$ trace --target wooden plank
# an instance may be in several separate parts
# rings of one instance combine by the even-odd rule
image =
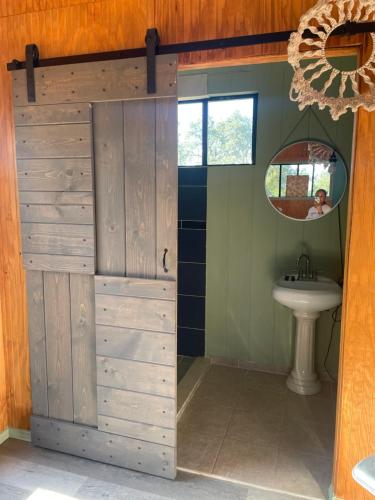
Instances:
[[[58,224],[93,224],[94,220],[93,207],[85,205],[37,205],[26,204],[20,206],[21,222],[51,223]]]
[[[176,365],[176,340],[174,335],[163,333],[130,329],[100,325],[96,325],[96,352],[98,355],[128,359],[174,366]]]
[[[32,409],[34,414],[44,416],[48,416],[47,371],[46,348],[46,338],[44,318],[45,310],[44,304],[43,273],[40,271],[27,271],[28,317],[29,345],[30,353],[30,363],[32,396]]]
[[[96,385],[95,333],[94,288],[94,280],[92,276],[80,274],[70,274],[70,281],[72,345],[73,394],[74,422],[95,426],[97,425]]]
[[[177,283],[159,280],[149,280],[134,278],[113,277],[105,276],[95,276],[95,292],[98,294],[102,294],[137,297],[151,298],[171,300],[175,300],[176,296],[176,284]]]
[[[175,393],[175,383],[176,371],[174,367],[165,366],[154,364],[128,360],[97,356],[97,381],[98,385],[114,388],[151,394],[168,397],[173,397]]]
[[[29,158],[55,158],[78,157],[91,157],[91,124],[68,124],[64,125],[38,126],[16,127],[16,151],[18,159]]]
[[[176,366],[176,341],[173,335],[157,332],[138,330],[132,330],[128,328],[121,328],[110,326],[100,325],[96,325],[96,353],[102,356],[116,357],[122,359],[131,359],[164,365]],[[149,348],[152,344],[152,349]]]
[[[156,273],[158,278],[163,279],[177,280],[177,202],[178,182],[177,177],[178,173],[177,166],[177,103],[175,98],[156,100],[156,222],[156,232],[157,236],[156,247]],[[166,266],[169,272],[165,272],[163,265],[163,257],[165,249],[169,249],[166,255]]]
[[[25,269],[32,270],[54,271],[76,273],[94,274],[95,270],[93,257],[71,256],[52,255],[42,254],[33,254],[25,253],[23,256]]]
[[[96,294],[96,323],[103,325],[123,327],[174,333],[175,331],[175,303],[171,301],[151,299],[113,296]]]
[[[174,429],[176,422],[176,404],[175,399],[121,390],[99,386],[97,387],[98,409],[98,414],[149,424]]]
[[[125,203],[123,125],[123,117],[122,102],[109,102],[107,103],[95,103],[93,113],[93,126],[95,137],[94,145],[95,157],[96,210],[97,258],[97,268],[99,273],[124,276],[126,272],[125,253]]]
[[[53,192],[25,191],[19,191],[19,200],[20,204],[35,204],[40,205],[44,204],[49,205],[93,205],[93,194],[86,192]]]
[[[128,468],[157,475],[172,479],[176,476],[175,463],[175,449],[171,447],[116,435],[100,431],[89,427],[37,416],[33,416],[31,420],[32,430],[32,441],[34,445],[39,446],[121,467]]]
[[[155,253],[156,241],[155,213],[156,209],[155,194],[155,100],[151,101],[138,101],[124,103],[124,139],[125,161],[125,187],[126,219],[126,261],[127,277],[135,276],[143,278],[156,278],[156,257]]]
[[[46,124],[50,125],[54,124],[91,122],[91,105],[87,103],[80,103],[78,104],[64,104],[40,106],[28,106],[16,108],[14,110],[15,126],[39,125]]]
[[[54,273],[44,273],[45,322],[46,330],[47,367],[48,387],[49,416],[55,418],[73,421],[72,369],[71,338],[70,300],[69,277],[68,273]]]
[[[143,99],[176,95],[176,67],[177,59],[175,55],[161,55],[156,57],[156,66],[157,94],[147,94],[146,65],[146,57],[86,63],[40,68],[35,68],[36,105],[44,104],[70,102],[87,102],[116,101],[130,99]],[[27,105],[25,70],[19,70],[17,74],[17,79],[14,83],[13,97],[15,106],[23,106]]]
[[[156,426],[106,416],[98,415],[98,429],[107,432],[136,439],[140,439],[148,442],[157,443],[169,446],[176,446],[176,431],[174,430]]]
[[[32,253],[66,255],[94,256],[94,227],[89,225],[50,224],[21,223],[22,243],[23,253]]]
[[[76,191],[81,192],[92,191],[93,186],[92,177],[92,163],[91,159],[77,158],[65,158],[63,159],[29,159],[27,160],[17,159],[17,165],[18,187],[20,191]]]

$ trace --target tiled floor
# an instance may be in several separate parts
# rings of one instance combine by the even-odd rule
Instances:
[[[286,377],[216,365],[212,365],[179,422],[178,433],[178,467],[206,473],[263,487],[312,498],[327,498],[331,478],[335,415],[335,393],[333,385],[327,382],[319,395],[304,397],[290,392],[285,385]]]

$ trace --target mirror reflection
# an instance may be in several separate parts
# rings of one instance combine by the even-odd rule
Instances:
[[[286,217],[298,220],[316,220],[326,215],[334,209],[341,200],[346,188],[347,176],[345,164],[339,153],[324,143],[312,141],[300,141],[287,146],[278,152],[268,167],[265,179],[265,188],[268,199],[273,208]]]

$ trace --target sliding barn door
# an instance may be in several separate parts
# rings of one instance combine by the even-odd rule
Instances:
[[[177,146],[176,57],[158,56],[156,65],[157,93],[151,96],[146,93],[146,60],[142,58],[35,69],[36,103],[27,103],[26,76],[24,70],[13,73],[17,161],[23,255],[27,278],[33,416],[31,425],[32,441],[35,445],[173,479],[176,473],[176,327],[177,221]]]

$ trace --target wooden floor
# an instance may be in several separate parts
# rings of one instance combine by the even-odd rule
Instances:
[[[37,448],[25,442],[9,439],[0,448],[0,500],[66,500],[79,499],[148,500],[177,499],[190,500],[294,500],[302,497],[285,495],[192,474],[180,471],[176,480],[172,481],[95,462]]]

